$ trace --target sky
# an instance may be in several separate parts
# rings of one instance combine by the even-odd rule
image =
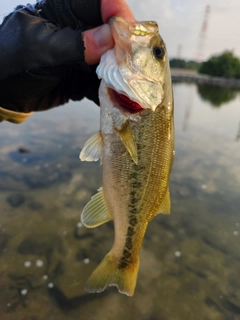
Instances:
[[[146,0],[127,0],[134,13],[137,20],[154,20],[158,23],[160,33],[167,45],[169,57],[179,57],[185,59],[196,59],[200,55],[202,60],[207,60],[210,56],[220,54],[226,50],[230,50],[240,58],[240,0]],[[19,4],[25,4],[31,2],[31,0],[1,0],[0,5],[0,20],[16,6]],[[206,7],[208,4],[210,7],[206,31],[201,38],[201,33]]]

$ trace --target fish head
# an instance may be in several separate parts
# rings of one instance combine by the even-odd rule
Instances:
[[[155,112],[156,107],[163,102],[165,93],[165,85],[170,76],[169,65],[166,46],[159,32],[157,23],[153,21],[145,21],[141,22],[135,21],[127,21],[120,17],[112,17],[109,21],[111,32],[115,42],[115,47],[101,60],[100,67],[101,71],[98,75],[103,78],[108,86],[117,92],[117,98],[120,104],[125,105],[130,104],[132,107],[132,112],[137,112],[141,109],[150,109]]]
[[[162,80],[167,57],[166,54],[166,47],[164,42],[159,33],[157,23],[153,21],[142,21],[144,22],[133,21],[129,22],[120,17],[112,17],[109,22],[111,30],[115,43],[116,58],[118,65],[127,67],[145,79],[158,82]]]

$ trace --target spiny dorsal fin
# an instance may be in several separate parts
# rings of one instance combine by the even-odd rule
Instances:
[[[170,214],[171,205],[170,196],[169,188],[168,186],[166,193],[159,209],[159,214]]]
[[[84,225],[89,228],[93,228],[111,220],[112,220],[112,218],[108,211],[106,207],[102,190],[102,188],[97,189],[99,192],[93,196],[92,197],[91,199],[84,208],[82,213],[81,216],[81,220]]]
[[[131,156],[132,160],[137,164],[138,163],[138,159],[137,148],[136,142],[131,130],[129,127],[129,126],[126,122],[121,129],[116,129],[117,133],[119,134],[120,138]]]
[[[94,135],[86,141],[82,150],[79,156],[80,160],[83,161],[98,161],[102,156],[103,143],[103,139],[100,131]]]

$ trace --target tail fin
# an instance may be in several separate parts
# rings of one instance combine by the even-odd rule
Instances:
[[[107,286],[117,286],[119,292],[131,296],[134,294],[138,272],[139,266],[139,260],[135,263],[123,267],[117,264],[117,260],[112,259],[111,254],[111,250],[105,257],[102,261],[93,272],[87,282],[85,286],[85,290],[91,293],[98,293],[104,291]]]

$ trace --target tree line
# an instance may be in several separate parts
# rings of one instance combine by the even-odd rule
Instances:
[[[240,59],[234,55],[232,51],[226,51],[221,54],[211,56],[208,60],[201,63],[194,61],[186,61],[182,59],[174,59],[176,58],[170,60],[170,65],[172,68],[193,69],[197,71],[202,74],[207,74],[213,76],[220,77],[233,78],[240,79]]]
[[[174,58],[170,60],[170,67],[173,68],[187,69],[192,70],[199,70],[200,64],[200,63],[193,60],[187,61],[183,59],[175,58]]]

